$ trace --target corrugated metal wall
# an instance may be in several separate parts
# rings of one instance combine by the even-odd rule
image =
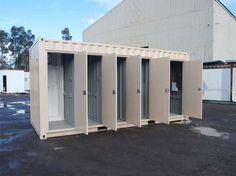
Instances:
[[[117,63],[117,101],[118,99],[117,106],[117,119],[121,121],[126,121],[126,70],[125,72],[126,68],[125,63],[126,62],[125,58],[118,58]]]
[[[101,73],[101,57],[99,56],[88,56],[88,116],[89,120],[91,120],[98,123],[102,123],[102,114],[101,109],[102,103],[101,86],[102,82]]]

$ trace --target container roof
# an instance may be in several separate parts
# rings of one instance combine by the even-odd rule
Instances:
[[[214,61],[204,62],[204,69],[223,69],[232,68],[236,68],[236,60],[227,60],[225,61],[218,60]]]

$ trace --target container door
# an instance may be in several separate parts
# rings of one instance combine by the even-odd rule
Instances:
[[[111,54],[109,55],[104,55],[102,58],[102,117],[103,125],[114,130],[117,130],[117,58],[116,54]]]
[[[126,98],[127,102],[126,117],[127,122],[135,125],[141,127],[141,56],[133,56],[126,59],[126,82],[127,80],[126,87]]]
[[[75,54],[74,67],[74,82],[75,88],[74,86],[75,94],[75,100],[74,98],[75,106],[75,119],[76,129],[77,127],[79,131],[83,133],[88,134],[88,116],[87,97],[87,53],[85,52],[82,52]]]
[[[183,115],[197,118],[202,119],[202,73],[203,65],[202,60],[192,60],[190,61],[184,62],[183,67]]]
[[[151,120],[154,120],[161,123],[169,123],[170,110],[169,106],[170,102],[170,89],[169,91],[170,83],[170,59],[168,58],[159,58],[155,59],[151,59],[150,62],[150,108],[149,116]]]

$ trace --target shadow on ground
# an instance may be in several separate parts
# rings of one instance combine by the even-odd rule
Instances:
[[[230,175],[235,176],[236,172],[236,105],[204,104],[204,120],[193,120],[189,125],[177,124],[166,125],[162,124],[146,126],[142,128],[131,128],[118,130],[118,132],[108,131],[91,134],[87,136],[83,135],[56,138],[40,141],[30,124],[29,113],[29,95],[0,95],[0,176],[17,175],[37,175],[41,176],[62,175],[70,176],[74,175],[87,176],[91,175],[112,176],[132,175],[136,176],[153,175],[171,176],[176,175],[182,175],[217,176]]]

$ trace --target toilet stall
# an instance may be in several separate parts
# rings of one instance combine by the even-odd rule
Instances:
[[[31,124],[42,140],[51,137],[79,134],[87,134],[102,130],[117,130],[121,128],[132,127],[141,127],[150,123],[169,123],[173,121],[185,120],[191,117],[202,118],[202,95],[201,91],[202,85],[202,64],[201,60],[190,60],[189,53],[139,48],[123,46],[74,42],[70,41],[58,41],[41,38],[30,48],[30,63],[31,113]]]
[[[48,73],[48,123],[49,131],[74,128],[75,127],[74,114],[74,68],[73,70],[74,64],[74,54],[51,53],[47,53]]]
[[[150,69],[150,119],[163,123],[169,124],[170,122],[182,120],[184,116],[185,117],[189,117],[202,118],[202,69],[203,65],[201,60],[183,60],[173,59],[169,57],[164,57],[151,60]]]

